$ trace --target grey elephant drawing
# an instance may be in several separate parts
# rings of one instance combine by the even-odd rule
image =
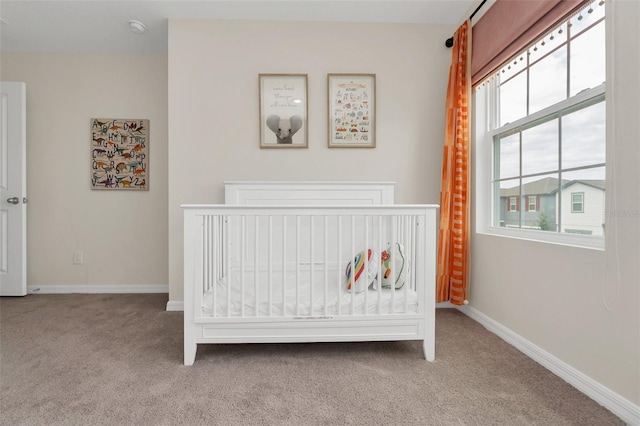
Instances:
[[[290,117],[281,117],[275,114],[269,115],[266,120],[266,124],[269,129],[274,132],[277,144],[293,144],[293,136],[302,128],[303,120],[299,115],[294,115]]]

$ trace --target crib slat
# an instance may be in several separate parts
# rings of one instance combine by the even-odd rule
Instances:
[[[410,226],[410,218],[406,216],[403,216],[404,225],[403,228],[403,237],[402,242],[404,246],[405,250],[405,267],[406,265],[406,259],[408,256],[407,250],[409,250],[409,246],[410,242],[409,240],[410,230],[408,227]],[[408,279],[403,283],[404,301],[403,312],[406,313],[408,312],[408,297],[407,288],[409,285]]]
[[[209,290],[208,285],[209,272],[208,257],[208,249],[207,245],[208,239],[208,216],[202,216],[203,221],[202,222],[201,248],[202,250],[202,294],[207,294],[205,293]]]
[[[211,281],[212,271],[212,267],[211,263],[213,258],[211,251],[211,234],[210,236],[211,229],[210,222],[212,218],[208,215],[204,217],[204,234],[203,247],[204,263],[206,271],[205,272],[205,281],[204,285],[206,291],[210,292],[209,297],[211,300],[212,312],[212,316],[216,317],[215,316],[215,295],[213,290],[210,285]]]
[[[408,244],[407,255],[407,259],[414,259],[413,254],[415,250],[416,223],[417,223],[415,215],[410,215],[410,233],[409,238],[410,240]],[[410,283],[409,289],[412,290],[414,289],[414,283],[415,273],[414,275],[415,267],[414,262],[411,262],[409,266],[410,266],[409,271],[409,285]]]
[[[222,216],[216,215],[213,221],[213,225],[216,231],[216,238],[212,241],[215,247],[215,251],[217,255],[216,258],[216,274],[214,277],[214,282],[217,282],[221,274],[222,265],[221,246],[222,243],[220,233],[221,226],[220,222]]]
[[[217,310],[217,283],[214,282],[214,278],[217,274],[216,267],[216,254],[214,242],[216,238],[216,227],[213,225],[215,216],[210,215],[208,218],[208,251],[210,256],[209,261],[209,276],[208,285],[212,295],[212,316],[216,317],[218,313]]]
[[[215,253],[213,249],[213,245],[214,237],[213,238],[214,231],[213,222],[214,216],[208,215],[206,219],[207,221],[207,232],[206,236],[207,254],[208,267],[207,286],[207,290],[211,290],[211,286],[213,279],[215,271]]]
[[[403,241],[404,235],[404,216],[398,216],[397,224],[398,222],[397,231],[397,235],[396,237],[399,244]],[[394,288],[395,286],[395,279],[394,281]],[[400,271],[398,271],[399,275]]]
[[[273,226],[272,217],[270,214],[268,217],[268,316],[272,317],[272,303],[273,305],[272,294],[273,262]]]
[[[423,231],[420,228],[420,217],[416,215],[414,218],[415,223],[414,226],[414,235],[415,235],[414,239],[412,259],[417,259],[418,247],[418,233]],[[417,262],[413,262],[413,289],[417,291],[418,287],[417,278],[418,265]]]
[[[286,237],[287,233],[286,231],[287,227],[286,220],[286,216],[283,215],[282,220],[282,315],[283,317],[287,315],[286,310],[286,243],[287,239]]]
[[[258,308],[259,304],[258,295],[258,284],[259,262],[259,218],[257,214],[254,218],[255,223],[254,234],[254,297],[254,316],[257,317],[259,316],[259,312]]]
[[[323,255],[324,269],[324,315],[327,316],[328,314],[327,309],[328,299],[327,301],[328,287],[328,218],[326,214],[324,217],[324,251]]]
[[[215,231],[214,239],[212,242],[214,246],[215,254],[215,269],[214,282],[217,282],[220,276],[221,266],[222,262],[221,249],[220,223],[221,217],[220,215],[215,215],[212,221]]]
[[[368,311],[368,287],[369,283],[368,279],[369,263],[368,253],[369,247],[369,217],[365,215],[364,218],[365,227],[364,231],[365,235],[364,248],[364,256],[365,261],[363,274],[365,274],[363,278],[365,279],[364,303],[363,314],[366,315]],[[375,259],[372,252],[372,257],[371,261],[375,261]]]
[[[220,215],[217,218],[216,224],[218,233],[218,240],[217,238],[216,243],[218,254],[217,259],[218,257],[218,273],[216,277],[216,282],[220,280],[223,276],[224,272],[224,255],[225,257],[224,248],[224,234],[223,236],[224,226],[223,224],[224,220],[224,216]]]
[[[219,271],[219,276],[218,281],[222,279],[226,276],[227,286],[227,317],[231,316],[231,280],[227,271],[229,263],[228,259],[229,257],[229,244],[228,239],[225,235],[225,224],[227,220],[227,216],[220,216],[220,226],[219,231],[221,256],[220,256],[222,260],[221,264],[221,268]]]
[[[229,245],[227,231],[227,226],[228,216],[224,214],[221,218],[221,239],[220,243],[222,252],[222,257],[223,261],[222,263],[222,267],[220,271],[220,279],[222,279],[228,275],[228,269],[230,254],[229,249]]]
[[[202,287],[203,293],[201,294],[206,294],[210,290],[209,286],[210,278],[210,265],[209,242],[209,216],[203,216],[202,239],[202,264],[203,268],[202,273]],[[216,307],[212,303],[212,307]],[[215,314],[215,311],[212,312]],[[212,297],[211,295],[208,297]]]
[[[205,219],[206,223],[205,244],[206,251],[207,277],[206,286],[207,290],[211,290],[211,283],[213,275],[214,267],[213,265],[214,255],[212,251],[212,238],[211,234],[213,231],[211,224],[212,218],[209,214]]]
[[[336,309],[337,315],[342,315],[341,304],[342,306],[341,299],[342,301],[341,294],[342,270],[342,218],[338,214],[337,219],[337,278],[336,282],[337,290],[337,305]]]
[[[300,294],[299,290],[300,286],[300,216],[296,216],[296,292],[295,290],[296,296],[296,316],[300,316]]]
[[[315,243],[314,236],[314,216],[309,216],[310,226],[309,225],[310,232],[310,273],[309,296],[309,303],[310,301],[309,310],[309,316],[313,316],[313,311],[314,277],[315,268],[314,265],[314,247]]]
[[[381,262],[379,277],[377,285],[377,298],[378,304],[377,309],[377,313],[380,314],[382,313],[382,306],[381,302],[382,296],[382,279],[384,272],[382,269],[382,264]],[[383,245],[383,216],[378,216],[378,245],[379,251],[382,255]]]
[[[204,215],[197,218],[201,219],[200,226],[200,232],[192,243],[194,248],[194,267],[193,271],[194,275],[194,289],[195,291],[193,295],[194,302],[194,306],[202,306],[202,302],[205,302],[204,297],[206,294],[206,257],[204,253],[205,249],[205,240],[206,236],[205,229],[206,225]],[[198,316],[199,312],[192,312],[189,314]],[[185,303],[189,302],[188,301],[185,294]],[[202,312],[202,316],[206,316],[206,312]],[[189,315],[186,311],[184,315]]]
[[[240,262],[240,269],[241,291],[241,317],[245,317],[245,268],[246,246],[246,216],[242,214],[241,219],[241,238],[240,243],[241,247]]]
[[[355,307],[355,292],[356,286],[355,279],[356,271],[355,258],[356,254],[355,249],[355,218],[352,214],[351,217],[351,270],[351,315],[354,315]]]
[[[390,274],[391,280],[391,298],[390,313],[393,314],[395,313],[395,278],[396,280],[395,246],[397,239],[397,231],[398,215],[392,215],[391,236],[390,257],[390,264],[391,270]]]

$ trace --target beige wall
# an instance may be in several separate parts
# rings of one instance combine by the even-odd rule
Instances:
[[[453,29],[449,26],[376,24],[275,23],[176,20],[169,23],[169,276],[171,301],[182,301],[182,240],[183,236],[181,203],[223,203],[223,180],[396,180],[396,201],[402,203],[438,203],[446,87],[451,51],[443,46]],[[309,150],[259,150],[258,73],[308,73],[309,125]],[[377,149],[327,149],[327,73],[373,73],[377,74]]]
[[[640,106],[640,85],[637,74],[640,64],[640,3],[635,1],[607,2],[608,71],[607,104],[607,208],[628,213],[624,216],[606,218],[606,251],[591,250],[477,234],[472,235],[470,304],[474,308],[561,360],[632,402],[640,405],[640,216],[639,165],[640,161],[639,128]]]
[[[43,287],[48,285],[75,286],[149,285],[164,286],[168,284],[167,251],[167,55],[151,55],[2,53],[0,73],[1,80],[26,82],[27,108],[28,267],[27,276],[29,287]],[[90,156],[90,121],[91,117],[144,118],[150,119],[150,138],[149,191],[91,191],[90,186],[91,171]],[[74,250],[83,250],[84,265],[72,265]]]

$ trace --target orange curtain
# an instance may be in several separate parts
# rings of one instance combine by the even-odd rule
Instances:
[[[453,304],[460,305],[465,304],[468,288],[469,220],[469,160],[471,81],[471,21],[467,20],[455,33],[446,102],[446,123],[440,201],[440,221],[437,282],[437,302],[449,301]]]

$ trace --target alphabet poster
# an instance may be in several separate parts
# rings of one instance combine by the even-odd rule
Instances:
[[[149,186],[148,168],[149,156],[149,120],[143,119],[117,119],[91,118],[91,189],[97,189],[148,190]]]
[[[329,147],[356,147],[375,148],[375,115],[376,111],[375,96],[375,74],[328,74],[329,106]]]

